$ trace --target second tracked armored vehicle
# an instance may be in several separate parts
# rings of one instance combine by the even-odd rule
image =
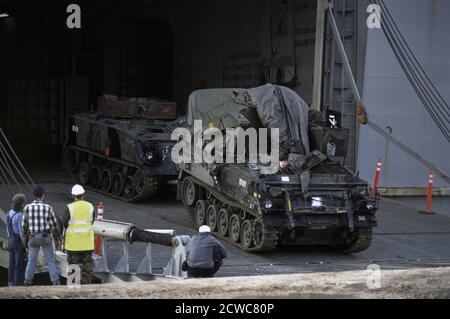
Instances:
[[[243,163],[182,163],[177,194],[191,215],[195,227],[205,224],[209,225],[214,235],[235,245],[245,251],[256,252],[273,250],[279,245],[330,245],[345,253],[359,252],[369,248],[372,238],[372,229],[376,224],[376,202],[369,198],[368,184],[342,165],[346,152],[348,133],[346,129],[327,126],[321,114],[310,110],[304,101],[293,91],[284,87],[268,85],[251,89],[226,89],[200,90],[192,93],[189,100],[188,124],[193,126],[195,120],[201,120],[203,129],[216,128],[222,131],[231,128],[279,128],[279,160],[273,173],[262,172],[266,164],[247,161]],[[229,148],[223,153],[229,155]]]
[[[171,139],[172,129],[180,124],[181,119],[177,119],[175,103],[153,98],[119,98],[115,96],[104,96],[99,99],[98,112],[76,114],[69,118],[69,130],[64,150],[64,157],[66,169],[74,176],[79,183],[92,190],[130,202],[135,202],[155,195],[159,188],[165,185],[168,181],[177,179],[178,168],[172,161],[170,155],[171,149],[174,143]]]

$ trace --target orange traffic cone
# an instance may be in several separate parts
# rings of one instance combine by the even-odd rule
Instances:
[[[376,200],[377,196],[377,190],[379,182],[380,174],[381,176],[382,158],[378,159],[375,173],[374,177],[374,181],[372,190],[371,197],[372,199]]]
[[[429,171],[428,180],[428,185],[426,201],[426,206],[424,211],[421,211],[421,213],[429,215],[434,213],[432,210],[432,200],[433,186],[433,182],[434,174],[432,170]]]
[[[102,242],[102,238],[100,235],[96,235],[95,242],[95,253],[100,256],[101,254]],[[104,203],[100,201],[97,207],[97,220],[103,220],[104,212]]]

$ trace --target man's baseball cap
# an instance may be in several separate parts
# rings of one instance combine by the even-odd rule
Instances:
[[[199,233],[210,233],[211,231],[210,227],[206,225],[203,225],[199,227]]]
[[[35,185],[33,189],[33,195],[36,197],[42,197],[45,193],[45,188],[41,185]]]

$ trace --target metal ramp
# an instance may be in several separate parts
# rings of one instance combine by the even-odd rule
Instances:
[[[173,244],[171,256],[167,264],[163,269],[163,272],[158,274],[153,272],[152,261],[152,243],[145,243],[145,254],[136,271],[130,271],[129,257],[129,247],[130,243],[126,240],[120,240],[116,238],[112,239],[102,236],[102,246],[100,255],[94,255],[94,276],[104,283],[142,282],[156,280],[162,278],[183,279],[187,279],[187,272],[183,271],[181,266],[186,259],[185,246],[190,237],[185,235],[173,237]],[[113,268],[109,266],[107,246],[107,241],[114,241],[119,242],[122,246],[122,254],[117,263]],[[174,233],[174,230],[151,230],[153,232]],[[62,265],[64,262],[64,257],[58,262]],[[69,278],[67,271],[64,277]]]
[[[112,272],[108,264],[106,244],[103,241],[101,256],[96,255],[94,259],[95,263],[94,275],[104,283],[140,282],[156,280],[162,278],[183,279],[187,279],[187,272],[182,271],[182,264],[186,259],[186,255],[184,246],[189,239],[189,236],[184,235],[174,237],[171,257],[166,266],[161,274],[154,274],[152,266],[152,243],[146,243],[145,255],[140,264],[135,272],[130,272],[129,261],[129,243],[126,241],[121,241],[123,253]]]
[[[94,268],[93,275],[102,283],[145,282],[164,278],[168,278],[182,280],[188,277],[187,272],[182,270],[182,265],[186,258],[185,246],[190,238],[186,235],[174,236],[174,230],[144,230],[153,233],[168,234],[172,236],[171,246],[166,246],[172,250],[167,265],[163,269],[162,273],[154,273],[152,265],[152,242],[145,242],[145,254],[136,271],[130,271],[130,263],[129,248],[130,244],[129,237],[124,236],[125,240],[117,237],[104,236],[98,231],[104,229],[105,225],[111,224],[116,230],[119,225],[125,227],[134,227],[133,225],[119,222],[102,220],[94,223],[101,223],[103,228],[99,228],[94,227],[96,234],[102,237],[101,255],[93,254],[94,264]],[[59,251],[55,251],[55,258],[61,277],[66,278],[68,285],[76,285],[68,271],[67,256],[65,252]],[[106,242],[111,241],[119,242],[122,247],[122,254],[118,261],[114,267],[110,267],[108,260],[108,253]],[[0,266],[6,269],[8,268],[8,241],[0,237]],[[47,267],[41,250],[38,258],[37,269],[36,273],[40,273],[47,272]],[[5,216],[3,211],[0,209],[0,221],[3,222]]]
[[[153,274],[151,249],[152,243],[147,243],[145,255],[138,268],[135,272],[130,272],[129,259],[129,243],[126,241],[121,241],[122,249],[123,250],[122,254],[113,270],[110,270],[108,262],[108,253],[106,248],[107,238],[103,238],[101,256],[95,255],[94,259],[95,265],[94,272],[94,276],[98,278],[103,283],[139,282],[155,280],[158,276]]]

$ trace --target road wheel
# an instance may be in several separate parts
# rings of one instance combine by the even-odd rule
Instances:
[[[117,174],[114,174],[112,182],[112,191],[114,195],[119,196],[122,194],[124,188],[125,180],[124,176],[120,173],[115,173]]]
[[[195,216],[195,223],[197,227],[199,227],[206,224],[206,218],[207,206],[206,201],[202,200],[198,200],[196,204],[194,214],[195,212],[194,218]]]
[[[96,163],[97,162],[96,158],[97,159],[94,155],[89,153],[87,156],[87,158],[88,162],[92,165]]]
[[[129,168],[127,165],[123,165],[121,168],[121,170],[122,174],[126,176],[127,174],[128,176]]]
[[[110,170],[108,169],[104,169],[101,176],[100,189],[104,192],[109,192],[111,188],[112,184],[112,175]]]
[[[145,174],[143,170],[139,169],[135,174],[134,179],[134,188],[137,194],[141,194],[145,189]]]
[[[80,163],[80,154],[78,151],[71,149],[69,149],[65,151],[64,156],[65,165],[67,170],[73,173],[77,171],[79,167]]]
[[[219,210],[218,217],[218,221],[217,225],[219,234],[224,237],[227,236],[229,227],[229,217],[230,215],[227,209],[225,208],[223,208]]]
[[[100,183],[101,175],[101,169],[99,166],[95,166],[91,169],[89,185],[94,188],[98,188]]]
[[[207,213],[207,224],[213,232],[216,231],[217,227],[218,215],[218,210],[216,205],[212,204],[208,206]]]
[[[366,250],[370,247],[372,240],[372,228],[368,228],[366,229],[360,228],[349,234],[345,242],[345,243],[335,246],[339,251],[346,254],[357,253]]]
[[[183,184],[183,188],[182,197],[184,205],[191,207],[197,202],[198,196],[198,188],[193,182],[193,181],[188,178],[184,180]]]
[[[263,240],[264,232],[263,226],[259,220],[258,220],[254,222],[253,229],[254,227],[253,236],[253,240],[255,244],[256,247],[258,247],[262,245],[263,244]]]
[[[238,214],[233,214],[230,219],[229,222],[229,230],[230,238],[232,241],[236,243],[239,242],[240,238],[241,228],[241,222],[240,218]]]
[[[251,248],[253,245],[253,222],[250,220],[245,220],[242,224],[241,229],[242,227],[240,236],[241,244],[245,249]]]
[[[125,179],[124,183],[123,194],[125,198],[132,198],[134,194],[133,178],[131,176],[127,176]]]
[[[83,185],[87,185],[89,180],[89,170],[90,172],[89,164],[86,162],[82,162],[79,167],[79,171],[78,176],[79,182]]]

